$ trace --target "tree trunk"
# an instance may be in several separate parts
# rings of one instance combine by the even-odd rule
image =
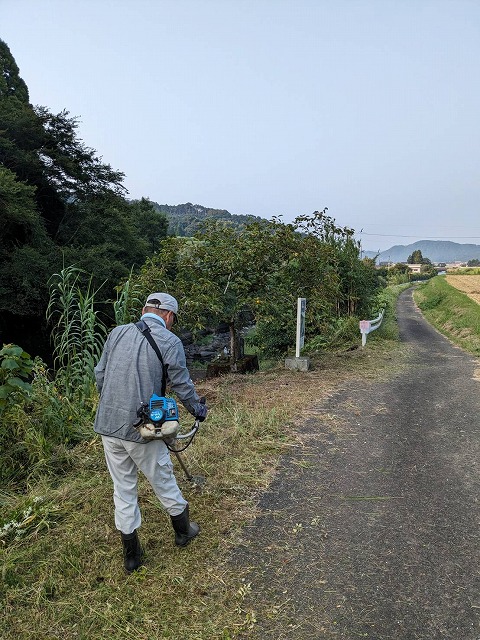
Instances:
[[[230,363],[232,372],[236,372],[237,368],[237,363],[244,355],[244,342],[243,338],[239,335],[238,330],[235,324],[235,319],[232,319],[229,324],[230,336]]]

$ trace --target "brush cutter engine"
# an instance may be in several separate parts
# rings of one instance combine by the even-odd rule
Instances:
[[[153,394],[148,403],[143,403],[137,411],[137,416],[139,420],[134,426],[145,440],[161,439],[174,440],[180,430],[178,408],[176,401],[172,398],[163,397]]]

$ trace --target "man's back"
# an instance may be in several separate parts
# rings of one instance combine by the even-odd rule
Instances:
[[[103,435],[109,435],[137,442],[143,441],[139,433],[132,425],[136,421],[138,409],[142,403],[147,403],[153,393],[161,396],[163,375],[161,363],[152,347],[134,324],[117,326],[109,335],[100,361],[95,369],[97,385],[101,395],[95,422],[95,431]],[[148,318],[144,320],[151,330],[151,334],[161,352],[172,388],[178,395],[187,408],[194,412],[194,407],[198,400],[186,366],[184,351],[180,339],[164,327],[160,322]]]

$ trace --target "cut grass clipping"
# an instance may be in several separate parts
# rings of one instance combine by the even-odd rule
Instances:
[[[271,483],[280,457],[299,445],[294,424],[301,424],[311,407],[331,394],[338,384],[355,377],[379,377],[391,374],[393,354],[401,351],[396,342],[382,339],[380,330],[364,349],[314,356],[311,372],[287,372],[282,365],[271,371],[245,376],[229,376],[197,385],[199,392],[207,397],[211,410],[193,445],[183,455],[190,473],[206,475],[206,484],[200,491],[186,481],[174,457],[176,475],[190,506],[192,518],[201,524],[201,535],[185,549],[175,548],[169,517],[162,510],[147,481],[140,475],[139,497],[143,520],[139,534],[146,551],[145,568],[128,576],[124,574],[121,541],[113,523],[112,484],[106,468],[100,440],[95,437],[76,446],[70,453],[72,459],[67,472],[62,476],[39,479],[22,494],[1,493],[0,547],[2,615],[0,619],[1,640],[111,640],[171,638],[177,640],[205,640],[250,637],[258,614],[247,603],[251,587],[238,569],[229,564],[229,554],[241,535],[243,525],[255,519],[259,494]]]

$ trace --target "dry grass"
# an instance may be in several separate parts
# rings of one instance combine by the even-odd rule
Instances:
[[[467,296],[479,304],[480,304],[480,275],[448,275],[444,277],[450,285],[467,294]]]
[[[186,549],[175,549],[169,519],[161,509],[149,485],[143,479],[140,484],[140,501],[143,519],[140,535],[146,550],[146,567],[129,577],[124,575],[119,537],[113,526],[112,490],[99,441],[95,438],[73,450],[74,471],[54,482],[47,479],[31,487],[26,496],[0,495],[4,520],[23,517],[27,505],[34,505],[21,538],[6,541],[0,551],[3,611],[0,621],[0,637],[5,640],[105,640],[172,638],[176,640],[232,639],[246,633],[254,622],[253,614],[244,604],[247,586],[242,580],[242,575],[228,564],[228,554],[241,533],[242,526],[255,518],[259,493],[271,483],[280,456],[299,444],[294,425],[308,415],[313,404],[322,401],[339,386],[356,377],[388,376],[393,366],[403,366],[402,349],[393,343],[372,339],[366,349],[317,357],[310,373],[290,372],[281,367],[273,371],[246,376],[231,376],[197,385],[201,393],[206,395],[211,411],[192,447],[184,455],[191,473],[206,475],[206,485],[200,492],[183,479],[179,467],[176,475],[191,506],[192,515],[202,526],[201,536]]]

